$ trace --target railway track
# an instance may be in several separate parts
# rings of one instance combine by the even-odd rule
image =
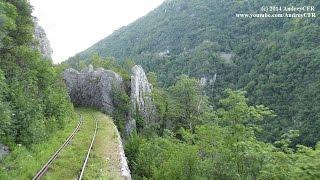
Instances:
[[[33,178],[33,180],[38,180],[42,178],[48,170],[49,167],[54,161],[58,156],[61,151],[66,147],[76,134],[79,130],[83,122],[83,118],[81,115],[80,118],[78,125],[77,123],[77,126],[72,133],[60,147],[51,157],[48,161],[42,168]]]
[[[94,133],[92,138],[91,143],[88,150],[84,163],[82,167],[80,175],[78,179],[81,180],[83,176],[87,163],[89,158],[92,147],[95,139],[98,127],[98,123],[97,120],[94,115],[92,115],[94,120],[95,120],[95,124],[96,124]]]
[[[77,126],[70,136],[67,139],[61,146],[53,155],[48,161],[42,168],[34,177],[33,180],[38,180],[42,178],[46,173],[48,170],[50,166],[55,160],[58,156],[61,151],[65,148],[74,137],[79,130],[83,122],[83,118],[84,117],[80,116],[80,120]],[[98,127],[98,122],[94,115],[93,118],[95,121],[95,128],[90,145],[87,152],[86,157],[84,161],[83,165],[81,169],[80,176],[79,174],[78,180],[81,180],[84,174],[85,169],[87,165],[88,161],[91,151],[96,135]]]

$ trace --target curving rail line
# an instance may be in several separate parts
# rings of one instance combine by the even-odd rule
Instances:
[[[87,163],[89,158],[92,147],[95,139],[98,127],[98,123],[97,120],[94,115],[92,115],[94,120],[95,120],[96,124],[94,132],[91,143],[88,150],[84,163],[82,167],[80,175],[78,179],[79,180],[81,180],[83,176]]]
[[[82,126],[83,118],[80,114],[80,120],[77,126],[72,133],[67,139],[53,155],[49,160],[42,168],[33,178],[33,180],[38,180],[42,178],[45,174],[47,171],[49,167],[52,163],[57,157],[62,150],[66,147],[76,134],[79,131],[81,124]]]

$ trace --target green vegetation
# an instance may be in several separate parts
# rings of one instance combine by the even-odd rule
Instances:
[[[79,64],[89,64],[92,56],[99,56],[103,59],[115,59],[111,62],[121,65],[131,59],[149,72],[148,77],[153,86],[153,98],[158,111],[159,122],[151,130],[139,125],[143,120],[138,117],[138,132],[126,140],[126,152],[134,179],[320,179],[319,169],[320,149],[317,144],[320,140],[319,126],[320,122],[320,87],[320,66],[319,15],[315,18],[236,18],[235,13],[261,13],[261,6],[304,6],[308,4],[320,10],[320,2],[315,0],[290,1],[286,0],[237,1],[231,0],[170,0],[139,20],[117,31],[88,49],[69,59],[65,64],[75,67]],[[200,78],[205,78],[207,82],[204,86],[199,86]]]
[[[120,170],[119,165],[120,158],[119,147],[118,136],[116,127],[114,124],[112,119],[101,113],[93,112],[98,121],[99,125],[97,134],[90,157],[88,165],[84,174],[84,179],[111,179],[115,180],[122,179]]]
[[[17,1],[11,0],[0,0],[0,143],[10,146],[11,149],[16,149],[18,144],[29,147],[48,139],[56,132],[64,127],[68,119],[73,112],[73,108],[70,102],[63,84],[50,61],[44,59],[36,47],[37,43],[34,38],[34,26],[33,19],[31,15],[32,9],[27,0],[21,0]]]
[[[112,70],[122,75],[127,84],[130,79],[129,72],[134,63],[141,64],[148,72],[149,81],[153,84],[153,97],[157,111],[158,122],[149,127],[140,115],[133,115],[137,122],[138,131],[127,138],[125,150],[134,179],[320,179],[320,125],[320,39],[319,16],[313,18],[236,18],[235,13],[258,13],[262,6],[300,6],[311,5],[320,10],[320,0],[263,0],[259,1],[229,0],[169,0],[151,13],[126,27],[122,28],[92,47],[54,68],[50,61],[44,59],[35,47],[36,43],[33,36],[34,25],[31,15],[31,8],[27,0],[0,0],[0,143],[10,146],[12,153],[0,162],[0,179],[30,179],[35,174],[67,137],[75,126],[76,120],[72,107],[58,73],[68,67],[80,69],[90,64]],[[97,138],[85,177],[89,179],[109,178],[118,180],[119,176],[117,141],[114,126],[109,119],[93,110],[80,108],[79,112],[84,115],[85,121],[72,143],[66,148],[47,174],[46,179],[56,179],[60,178],[73,179],[78,176],[94,130],[95,125],[92,115],[97,117],[100,125]],[[124,132],[126,119],[130,116],[129,90],[113,93],[115,106],[114,119],[120,131]],[[199,78],[205,78],[208,83],[200,85]]]
[[[83,122],[78,132],[68,146],[61,152],[59,156],[50,167],[50,169],[45,175],[44,179],[60,179],[62,176],[66,179],[76,179],[79,175],[92,138],[95,128],[95,121],[93,118],[92,110],[87,109],[83,109],[78,111],[79,114],[83,116]]]
[[[79,120],[75,115],[72,115],[66,123],[65,128],[54,133],[52,137],[41,143],[32,145],[28,148],[21,146],[16,146],[12,151],[9,156],[4,159],[0,164],[0,179],[20,180],[25,179],[30,179],[34,177],[34,176],[42,167],[49,159],[53,154],[61,145],[72,132],[76,126]]]
[[[120,158],[118,136],[116,132],[116,128],[113,122],[110,118],[99,112],[91,109],[81,108],[76,111],[83,116],[84,120],[82,125],[79,131],[71,142],[61,153],[56,161],[51,165],[50,169],[45,176],[44,179],[61,179],[62,176],[65,179],[76,179],[79,175],[94,132],[96,119],[98,123],[98,128],[96,136],[84,174],[84,179],[121,179],[121,176],[119,166]]]
[[[79,131],[71,142],[61,153],[57,159],[50,167],[44,179],[61,179],[62,176],[65,179],[73,179],[78,177],[94,131],[95,125],[95,121],[92,116],[95,116],[99,125],[96,137],[84,175],[84,179],[121,179],[121,173],[119,167],[120,158],[119,149],[118,135],[116,131],[116,127],[111,119],[105,115],[95,110],[82,108],[76,111],[83,116],[84,120]],[[30,146],[28,149],[23,146],[17,146],[5,160],[0,163],[0,179],[31,179],[37,173],[53,154],[65,141],[68,136],[69,136],[76,126],[79,120],[78,115],[77,118],[70,119],[64,129],[56,132],[53,137],[44,142]]]
[[[40,54],[36,47],[38,43],[34,37],[34,23],[32,15],[31,17],[32,8],[27,0],[0,0],[0,143],[9,146],[11,153],[5,158],[0,160],[0,179],[29,179],[33,177],[49,159],[75,127],[77,119],[73,111],[73,107],[69,100],[65,87],[60,79],[59,75],[53,67],[51,62]]]
[[[158,135],[142,133],[132,135],[126,143],[126,152],[134,179],[256,179],[316,179],[320,177],[319,169],[320,149],[319,145],[313,149],[301,145],[293,146],[292,142],[299,136],[297,131],[289,131],[281,136],[279,141],[271,144],[260,141],[257,136],[261,131],[260,123],[275,115],[273,111],[262,105],[249,105],[248,100],[245,96],[245,92],[241,91],[226,90],[223,97],[219,102],[221,108],[214,109],[205,101],[207,97],[201,94],[201,88],[195,79],[183,76],[167,91],[162,91],[169,99],[155,98],[157,104],[167,104],[167,109],[158,112],[163,114],[159,116],[164,118],[159,121],[159,131]]]
[[[122,135],[123,134],[124,136],[125,132],[125,124],[129,115],[131,103],[130,101],[130,97],[128,95],[124,90],[119,89],[115,91],[113,91],[114,93],[112,94],[113,98],[113,102],[115,110],[114,111],[112,115],[115,121],[115,124],[118,128]]]
[[[320,111],[319,96],[320,92],[319,83],[320,52],[319,45],[320,30],[319,25],[319,15],[315,18],[237,18],[235,13],[265,13],[260,11],[261,6],[292,6],[297,7],[311,5],[320,10],[320,2],[316,0],[261,0],[257,1],[251,0],[247,1],[241,0],[169,0],[155,10],[133,23],[117,31],[110,36],[102,40],[87,50],[69,59],[68,64],[87,63],[93,53],[105,58],[112,57],[121,63],[128,59],[132,59],[149,72],[155,72],[158,76],[159,86],[166,88],[172,86],[180,75],[185,74],[198,79],[205,77],[209,80],[217,80],[212,84],[207,84],[205,90],[212,106],[219,108],[219,101],[223,96],[224,90],[228,88],[245,90],[249,99],[249,104],[263,104],[274,110],[277,116],[271,117],[262,123],[263,132],[258,137],[267,142],[274,142],[280,139],[280,135],[292,130],[300,130],[300,136],[294,140],[294,144],[300,143],[310,146],[315,146],[320,137],[319,124]],[[230,60],[225,54],[234,56]]]

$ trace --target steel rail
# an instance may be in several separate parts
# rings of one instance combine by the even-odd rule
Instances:
[[[38,180],[42,178],[48,170],[49,167],[52,163],[57,157],[62,150],[66,147],[76,134],[79,131],[81,124],[82,126],[83,118],[80,114],[80,119],[77,126],[72,133],[60,147],[51,157],[48,161],[42,168],[33,178],[33,180]]]
[[[92,115],[96,123],[96,124],[93,136],[91,142],[91,143],[88,150],[84,163],[82,167],[80,175],[78,179],[79,180],[81,180],[83,176],[87,163],[89,158],[92,147],[95,139],[98,127],[98,123],[97,120],[94,115]]]

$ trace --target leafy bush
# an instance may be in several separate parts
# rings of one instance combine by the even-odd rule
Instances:
[[[53,67],[50,61],[43,59],[41,54],[35,49],[36,43],[34,37],[34,26],[33,17],[31,16],[32,8],[27,0],[16,1],[2,0],[0,3],[0,20],[2,24],[0,27],[0,36],[1,40],[0,49],[0,117],[0,124],[1,142],[13,146],[18,143],[28,146],[42,141],[53,133],[59,129],[63,128],[66,120],[73,110],[65,89],[58,75]]]

